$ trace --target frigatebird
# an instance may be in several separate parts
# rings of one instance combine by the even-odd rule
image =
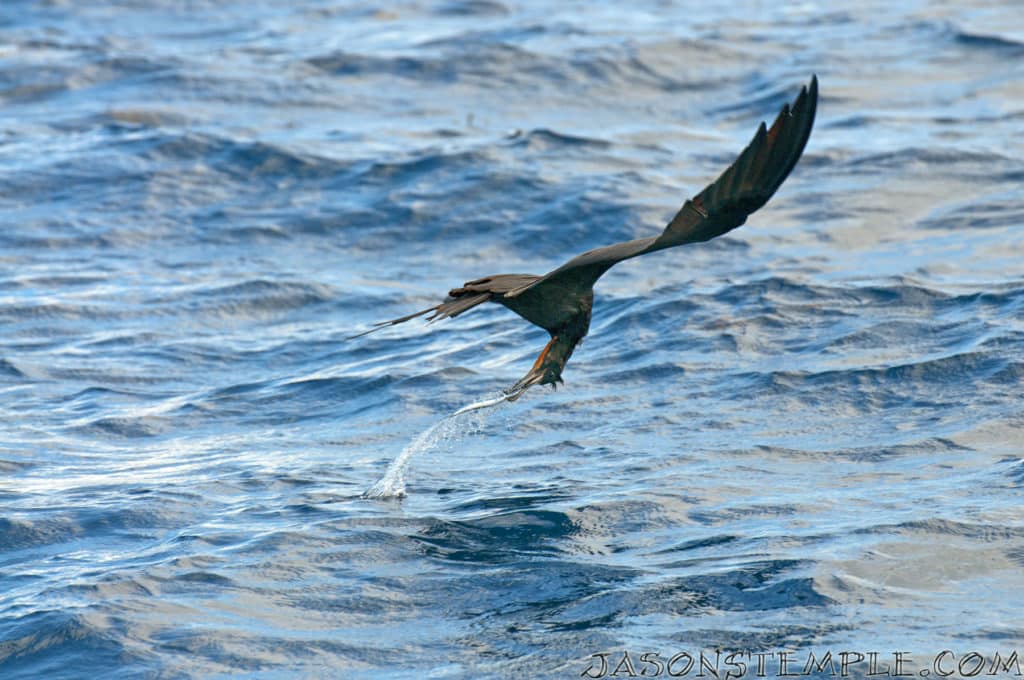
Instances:
[[[739,227],[771,198],[797,163],[808,140],[814,122],[817,100],[817,78],[813,75],[810,83],[802,88],[792,105],[786,103],[769,128],[762,122],[748,145],[721,175],[699,193],[685,202],[661,234],[605,246],[583,253],[543,276],[524,274],[499,274],[473,280],[449,291],[447,298],[435,306],[395,319],[375,324],[374,328],[351,337],[357,337],[428,314],[428,321],[455,317],[485,302],[500,304],[548,332],[551,338],[528,373],[505,392],[507,399],[514,400],[533,384],[555,384],[562,382],[561,373],[577,345],[588,332],[593,304],[593,287],[599,278],[615,264],[634,257],[664,249],[712,239]]]

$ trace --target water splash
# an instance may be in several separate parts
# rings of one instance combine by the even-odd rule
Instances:
[[[482,427],[483,421],[479,414],[470,420],[461,416],[500,405],[509,401],[509,394],[501,393],[496,396],[466,405],[436,423],[421,433],[401,451],[388,467],[383,477],[362,494],[364,498],[388,498],[405,496],[405,487],[404,472],[409,460],[416,454],[434,448],[440,444],[457,441],[467,434]]]

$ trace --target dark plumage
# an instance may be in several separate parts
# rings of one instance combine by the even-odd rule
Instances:
[[[773,195],[799,160],[813,126],[817,101],[817,78],[812,76],[810,84],[802,88],[793,104],[784,106],[769,129],[762,121],[752,140],[728,169],[716,180],[684,204],[660,235],[623,242],[591,250],[576,257],[544,276],[521,274],[501,274],[474,280],[450,291],[447,298],[436,306],[380,324],[356,337],[430,313],[429,321],[456,316],[484,302],[494,302],[505,306],[525,319],[549,332],[551,339],[529,372],[506,392],[513,400],[533,384],[555,384],[561,381],[561,372],[576,346],[587,333],[591,317],[594,284],[610,268],[621,261],[658,250],[713,239],[741,225]]]

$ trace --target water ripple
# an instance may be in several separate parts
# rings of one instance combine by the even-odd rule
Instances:
[[[1011,649],[1019,618],[1024,357],[1021,98],[1022,15],[1016,4],[879,6],[573,6],[469,0],[373,7],[334,3],[130,3],[0,3],[0,500],[0,676],[10,678],[215,676],[580,677],[595,652],[641,651],[879,649]],[[544,272],[585,249],[657,233],[685,198],[711,181],[813,71],[821,80],[820,116],[804,157],[770,203],[727,237],[622,263],[597,285],[592,331],[575,353],[559,390],[532,389],[515,403],[444,418],[466,404],[483,405],[527,371],[547,337],[496,304],[435,325],[412,322],[352,341],[369,324],[435,305],[455,284],[497,272]],[[405,497],[363,497],[404,449]]]

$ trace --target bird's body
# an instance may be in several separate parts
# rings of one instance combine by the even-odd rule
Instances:
[[[562,369],[589,328],[593,303],[593,286],[604,273],[618,262],[661,249],[712,239],[742,225],[748,216],[766,203],[796,164],[808,139],[814,120],[817,98],[817,79],[812,77],[810,85],[803,88],[791,107],[786,104],[769,129],[762,122],[753,139],[729,168],[714,182],[684,204],[660,235],[628,241],[595,249],[582,254],[544,276],[524,274],[499,274],[471,281],[450,291],[447,298],[438,305],[407,316],[378,324],[367,333],[430,313],[429,321],[456,316],[485,302],[499,303],[528,321],[548,331],[551,339],[527,374],[507,391],[508,399],[514,399],[533,384],[555,384],[561,381]]]

